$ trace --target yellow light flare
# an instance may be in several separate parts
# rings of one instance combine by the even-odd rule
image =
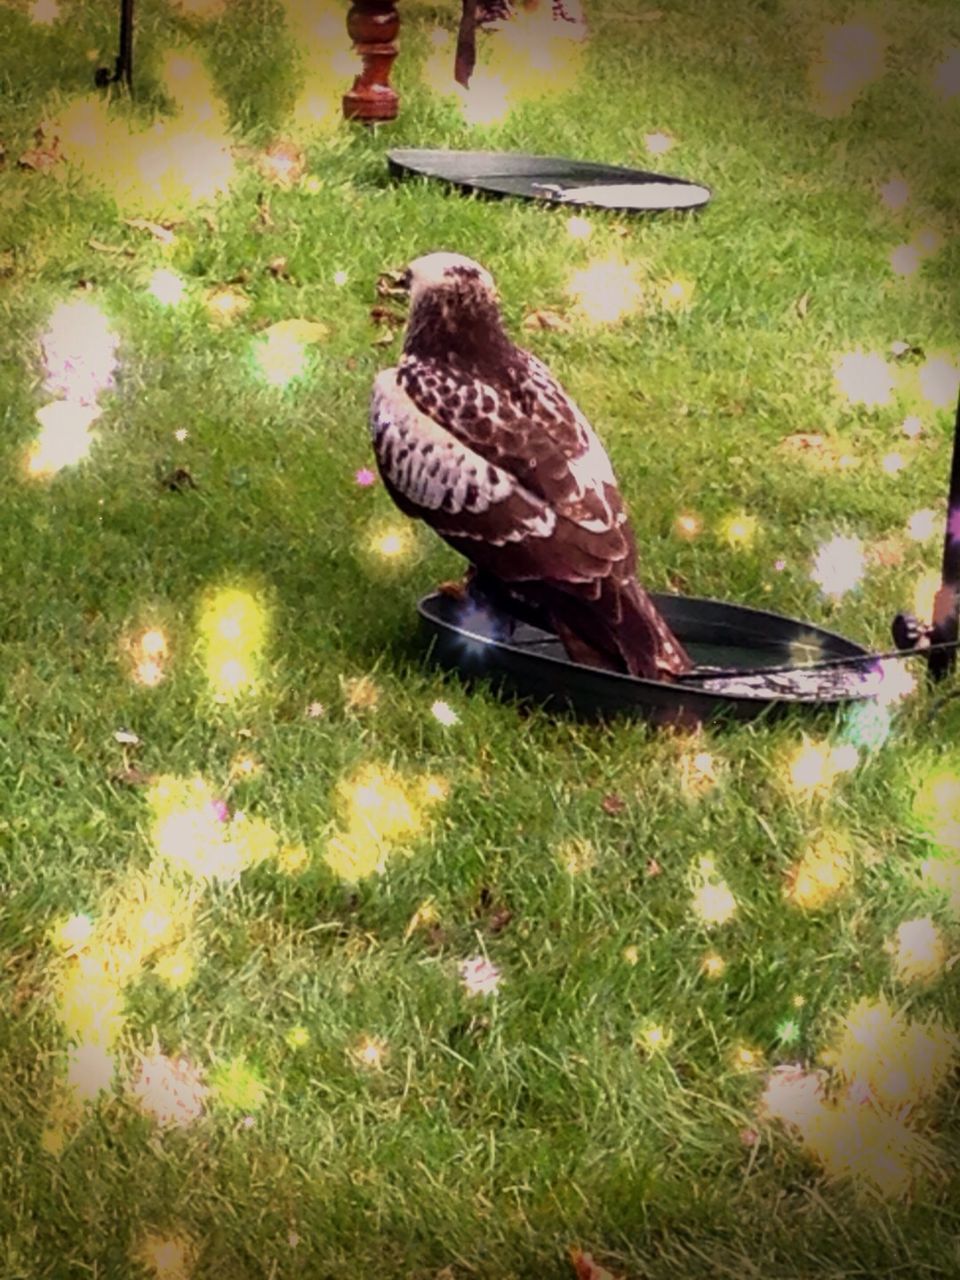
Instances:
[[[375,1037],[364,1036],[352,1051],[352,1056],[358,1064],[368,1069],[377,1070],[382,1069],[386,1053],[386,1045],[382,1039]]]
[[[168,1057],[155,1048],[149,1053],[139,1055],[140,1060],[139,1069],[131,1085],[131,1093],[139,1108],[164,1128],[185,1128],[202,1117],[209,1091],[203,1080],[203,1072],[183,1057]]]
[[[140,649],[145,656],[155,658],[166,656],[167,652],[167,642],[164,634],[160,629],[152,628],[145,632],[140,641]]]
[[[688,310],[692,304],[696,286],[694,282],[687,279],[677,278],[660,282],[657,287],[657,298],[662,309],[674,312],[682,312]]]
[[[113,1057],[103,1044],[81,1042],[70,1047],[67,1077],[67,1084],[81,1101],[92,1101],[102,1092],[110,1091],[115,1069],[115,1062]]]
[[[176,991],[189,985],[195,974],[196,962],[191,948],[185,945],[161,955],[155,962],[153,968],[157,977],[168,986]]]
[[[166,268],[158,268],[151,274],[147,287],[152,296],[164,305],[174,306],[182,302],[186,295],[186,284],[182,277],[177,273]]]
[[[891,947],[895,975],[900,982],[929,982],[939,976],[943,969],[946,958],[946,949],[939,931],[930,916],[903,922],[898,928],[894,942]]]
[[[339,680],[345,708],[349,711],[372,711],[377,708],[380,698],[380,690],[372,676],[368,675],[363,675],[355,677],[347,677],[340,675]]]
[[[802,795],[826,792],[834,783],[839,775],[855,768],[859,762],[859,754],[856,747],[850,743],[836,745],[814,742],[804,736],[803,743],[793,755],[788,767],[789,783],[793,790]]]
[[[884,73],[887,40],[882,31],[870,23],[852,21],[841,24],[829,24],[823,30],[820,48],[810,67],[810,79],[815,111],[827,118],[834,118],[847,113],[865,88]]]
[[[669,1048],[673,1038],[672,1033],[659,1024],[650,1023],[640,1028],[635,1035],[635,1043],[646,1051],[647,1055],[651,1055],[664,1052]]]
[[[572,273],[566,289],[567,294],[574,302],[582,320],[595,325],[614,324],[641,310],[644,300],[644,293],[638,278],[638,268],[618,258],[611,257],[593,263]]]
[[[960,769],[946,765],[937,768],[930,773],[918,789],[914,801],[913,810],[915,818],[936,844],[947,850],[960,851]]]
[[[960,386],[960,366],[948,355],[940,354],[929,357],[920,368],[918,374],[921,393],[928,402],[936,408],[951,410],[956,404]]]
[[[360,61],[353,49],[346,28],[345,12],[330,0],[283,0],[288,28],[295,42],[302,68],[303,84],[293,110],[294,126],[299,133],[305,134],[320,125],[327,129],[336,128],[340,115],[340,98],[360,69]]]
[[[200,881],[234,881],[246,869],[276,856],[279,841],[275,833],[265,820],[238,814],[231,820],[225,820],[224,812],[209,785],[200,777],[185,779],[169,776],[157,780],[148,791],[148,802],[152,815],[151,837],[158,855],[172,871]]]
[[[410,554],[414,546],[414,537],[412,532],[407,526],[392,526],[386,529],[376,531],[370,538],[369,546],[371,551],[383,559],[394,561],[399,561]]]
[[[718,953],[709,953],[703,957],[701,965],[702,972],[708,977],[712,979],[718,979],[723,976],[726,969],[726,961]]]
[[[53,941],[58,948],[68,953],[78,951],[88,944],[94,932],[94,923],[87,914],[74,914],[57,926],[53,932]]]
[[[732,547],[736,549],[747,549],[753,545],[759,529],[759,520],[754,516],[741,512],[732,514],[721,522],[720,531],[725,541]]]
[[[268,620],[265,606],[253,593],[237,588],[221,588],[210,594],[202,606],[199,624],[200,639],[206,675],[216,700],[222,701],[255,691],[260,677],[268,631]]]
[[[101,393],[113,387],[118,340],[100,307],[84,298],[71,298],[54,307],[40,340],[46,374],[44,386],[51,394],[84,404],[92,404]]]
[[[124,998],[120,982],[108,974],[101,965],[96,967],[84,963],[78,958],[63,976],[58,989],[58,1012],[66,1033],[71,1039],[108,1049],[115,1044],[124,1026]]]
[[[211,200],[229,190],[235,173],[227,117],[208,72],[193,54],[171,52],[165,57],[160,75],[178,113],[174,118],[158,121],[146,128],[127,114],[113,111],[99,94],[71,101],[56,123],[68,162],[82,169],[89,178],[107,188],[126,211],[142,211],[156,215],[180,213],[197,202]]]
[[[556,857],[561,867],[571,876],[581,875],[590,870],[598,863],[598,852],[593,842],[586,838],[576,837],[561,843],[557,850]]]
[[[325,858],[333,872],[348,882],[356,882],[384,870],[390,854],[403,851],[425,831],[429,807],[438,802],[427,796],[421,780],[406,781],[387,766],[368,764],[338,786],[338,800],[345,819],[339,830],[328,842]]]
[[[927,858],[921,864],[921,873],[924,880],[941,892],[947,897],[949,907],[955,918],[960,919],[960,858]],[[960,849],[960,828],[957,829],[957,848]]]
[[[27,454],[27,471],[32,477],[44,479],[57,474],[65,467],[77,464],[87,457],[94,442],[94,437],[90,429],[103,412],[97,405],[70,400],[55,400],[39,409],[35,416],[42,429]]]
[[[715,926],[727,923],[736,913],[738,904],[735,897],[726,882],[718,876],[713,858],[708,857],[700,858],[692,902],[693,911],[702,923],[708,926]]]
[[[941,518],[936,510],[928,508],[913,513],[907,521],[906,530],[908,536],[912,541],[924,542],[938,535],[941,527]]]
[[[933,618],[936,598],[941,586],[941,575],[934,571],[930,571],[919,577],[914,590],[913,611],[918,620],[929,624]]]
[[[292,875],[299,875],[308,868],[311,862],[310,854],[303,844],[295,843],[281,847],[277,855],[277,867],[283,874]]]
[[[573,86],[584,62],[584,49],[570,37],[583,35],[582,25],[574,32],[563,29],[567,24],[553,22],[549,5],[518,10],[498,33],[496,40],[479,43],[478,60],[468,90],[457,84],[453,77],[454,48],[452,39],[445,33],[434,33],[429,54],[422,73],[424,82],[434,93],[454,97],[459,103],[466,123],[476,126],[490,125],[503,120],[515,104],[561,94]]]
[[[161,683],[164,677],[164,672],[159,663],[151,659],[145,659],[136,665],[134,676],[137,682],[146,687],[154,687]]]
[[[920,1103],[934,1096],[949,1077],[957,1061],[958,1038],[936,1021],[920,1022],[911,1020],[903,1010],[894,1010],[883,997],[876,1000],[861,999],[844,1018],[836,1044],[821,1055],[822,1060],[851,1085],[857,1085],[859,1097],[872,1099],[878,1106],[893,1110]]]
[[[136,1250],[136,1260],[159,1280],[189,1280],[194,1266],[195,1247],[187,1237],[166,1237],[151,1233],[141,1241]],[[196,4],[199,0],[180,0],[184,4],[190,3]]]
[[[439,921],[440,917],[435,901],[432,896],[422,902],[409,921],[404,934],[404,941],[408,941],[413,934],[422,928],[436,925]]]
[[[784,892],[787,899],[794,904],[806,910],[817,910],[824,906],[850,884],[853,875],[849,849],[845,842],[837,836],[824,836],[810,845],[790,871]]]
[[[883,356],[875,352],[865,352],[860,347],[837,358],[834,364],[834,380],[839,391],[851,405],[863,405],[869,408],[885,406],[891,402],[895,380],[895,375]]]
[[[758,1050],[746,1045],[740,1045],[733,1052],[733,1063],[736,1069],[743,1071],[755,1070],[763,1064],[763,1056]]]
[[[224,325],[229,324],[250,306],[250,300],[243,294],[227,287],[219,287],[209,292],[205,301],[205,308],[212,321],[217,324]]]
[[[308,346],[325,339],[330,332],[325,325],[307,320],[295,319],[276,323],[266,330],[255,347],[255,358],[266,381],[271,385],[281,387],[305,373],[308,367]]]
[[[702,519],[694,513],[681,513],[675,519],[674,528],[679,537],[689,540],[694,539],[702,530]]]

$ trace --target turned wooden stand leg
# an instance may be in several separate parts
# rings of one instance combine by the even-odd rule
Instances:
[[[394,120],[398,114],[399,98],[389,82],[392,65],[398,53],[396,38],[400,27],[396,0],[353,0],[347,21],[347,30],[362,60],[362,69],[352,88],[343,98],[344,117],[370,123]]]

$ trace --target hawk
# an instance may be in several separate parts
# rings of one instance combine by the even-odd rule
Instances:
[[[387,491],[402,513],[425,522],[474,566],[475,582],[489,598],[530,606],[552,626],[572,661],[653,679],[670,679],[691,669],[692,662],[637,579],[635,542],[609,458],[585,416],[539,359],[514,344],[503,327],[493,277],[479,262],[455,253],[432,253],[413,260],[403,278],[410,295],[410,311],[399,365],[376,375],[369,421],[378,468]]]

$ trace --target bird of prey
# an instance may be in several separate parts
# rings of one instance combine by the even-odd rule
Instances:
[[[513,344],[503,326],[493,277],[480,263],[459,254],[440,252],[419,257],[410,264],[403,281],[410,294],[410,310],[400,364],[380,372],[374,382],[369,422],[378,468],[387,491],[403,513],[425,522],[471,563],[487,598],[522,601],[547,618],[573,661],[654,679],[670,679],[691,669],[691,660],[637,579],[635,542],[609,458],[585,416],[539,359]]]

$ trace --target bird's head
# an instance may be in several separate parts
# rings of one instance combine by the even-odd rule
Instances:
[[[434,252],[413,259],[401,281],[410,293],[410,312],[405,351],[427,357],[441,358],[456,355],[474,364],[500,356],[510,345],[503,330],[496,287],[490,272],[479,263],[465,255],[449,252]]]
[[[480,301],[496,301],[497,295],[493,277],[481,264],[464,255],[451,252],[433,252],[414,259],[404,273],[403,280],[410,293],[412,307],[416,307],[421,300],[431,299],[449,305],[459,303],[470,305]]]

